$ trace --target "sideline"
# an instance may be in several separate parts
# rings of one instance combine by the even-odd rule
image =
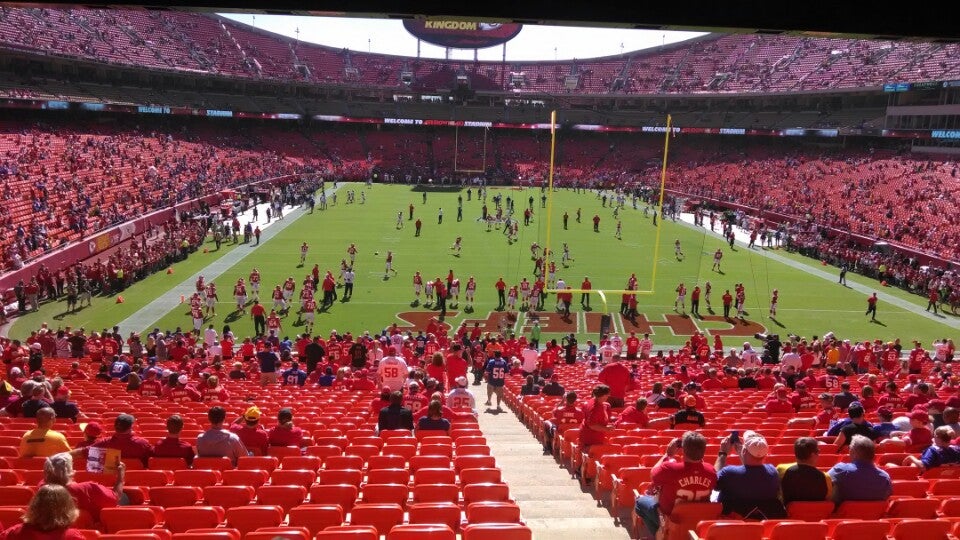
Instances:
[[[920,306],[889,294],[885,293],[879,285],[875,288],[853,281],[848,281],[848,287],[853,290],[864,294],[863,305],[865,306],[867,296],[876,291],[878,298],[887,303],[919,316],[926,317],[953,329],[960,329],[960,319],[953,317],[939,317],[927,312]],[[838,271],[830,272],[781,256],[770,250],[764,249],[749,250],[746,246],[749,242],[749,233],[738,227],[734,227],[734,234],[738,244],[738,250],[745,250],[749,253],[759,255],[826,280],[836,285],[838,280]],[[709,234],[722,240],[722,235],[707,228],[693,225],[693,213],[682,213],[679,220],[674,223],[682,224],[692,229]]]
[[[260,225],[262,233],[259,245],[247,248],[235,249],[185,279],[163,295],[154,300],[118,323],[122,333],[133,331],[148,331],[151,325],[162,318],[180,304],[179,296],[190,297],[195,291],[195,281],[202,274],[207,282],[214,280],[245,258],[252,254],[291,224],[307,213],[303,207],[297,207],[285,213],[282,220],[273,220],[269,223]],[[265,213],[268,203],[263,203],[257,206],[261,220],[265,219]],[[329,188],[324,191],[328,197],[345,184],[339,181],[336,188]],[[241,221],[252,219],[252,208],[239,216]]]

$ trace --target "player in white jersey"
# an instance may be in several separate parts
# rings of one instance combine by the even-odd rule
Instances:
[[[453,300],[452,307],[457,307],[459,303],[460,281],[458,278],[454,278],[451,282],[449,291],[449,295]]]
[[[393,391],[397,391],[402,389],[407,378],[409,369],[405,361],[398,356],[390,355],[383,358],[380,362],[378,368],[378,373],[382,386],[388,387]]]
[[[711,296],[712,286],[710,281],[706,281],[704,288],[704,299],[709,310],[712,306],[711,305]]]
[[[681,260],[684,256],[684,255],[681,248],[680,240],[676,238],[675,243],[675,255],[678,260]]]
[[[561,261],[564,267],[566,267],[568,261],[573,261],[574,259],[570,256],[570,252],[569,247],[566,243],[563,243],[562,256]]]
[[[398,229],[402,229],[404,225],[403,220],[403,212],[401,211],[397,213],[397,217],[396,228]]]
[[[622,223],[618,220],[616,224],[615,237],[615,238],[620,239],[622,239],[622,235],[621,233],[622,227]]]
[[[429,306],[433,304],[434,300],[434,283],[432,280],[428,280],[425,284],[425,305]]]
[[[455,240],[454,244],[451,247],[452,252],[453,250],[455,256],[459,257],[461,252],[462,246],[462,237],[458,236]]]
[[[304,301],[302,317],[304,321],[305,330],[307,334],[312,334],[315,319],[316,301],[311,294],[311,297]]]
[[[466,377],[460,376],[456,380],[457,387],[448,392],[446,399],[446,405],[452,409],[466,409],[475,410],[475,399],[472,394],[467,389],[468,382]]]
[[[507,294],[507,310],[513,310],[515,309],[518,296],[518,290],[517,286],[512,286],[509,290]]]
[[[303,242],[300,249],[300,262],[299,266],[304,266],[308,251],[309,247],[307,243]]]

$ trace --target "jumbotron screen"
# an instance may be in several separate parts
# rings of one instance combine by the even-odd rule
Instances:
[[[514,38],[522,30],[522,25],[517,23],[489,23],[470,21],[438,19],[414,20],[408,19],[403,22],[406,30],[419,39],[442,47],[462,49],[478,49],[490,47],[502,44]]]

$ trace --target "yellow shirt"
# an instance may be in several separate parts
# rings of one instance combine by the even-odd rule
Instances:
[[[826,355],[826,362],[828,366],[834,366],[838,364],[840,356],[840,351],[836,348],[831,348]]]
[[[70,451],[71,449],[64,435],[56,431],[37,428],[27,432],[22,437],[19,450],[20,457],[48,457],[58,453]]]

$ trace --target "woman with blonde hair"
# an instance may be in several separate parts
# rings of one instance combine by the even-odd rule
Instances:
[[[30,502],[22,519],[22,523],[10,527],[0,533],[0,540],[84,540],[84,535],[71,526],[78,517],[79,512],[71,494],[64,486],[55,484],[46,484],[40,487]]]

